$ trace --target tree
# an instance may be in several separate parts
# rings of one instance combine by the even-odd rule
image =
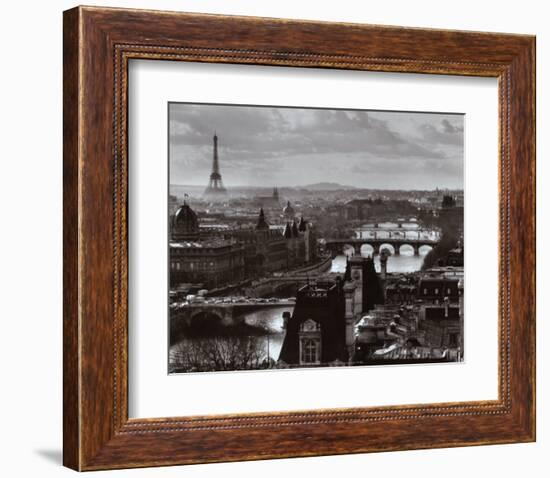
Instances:
[[[172,348],[170,356],[170,372],[195,372],[216,371],[247,370],[258,369],[268,362],[264,338],[256,336],[241,337],[235,336],[223,337],[218,336],[188,339],[184,339]]]
[[[423,262],[422,266],[422,270],[425,270],[437,265],[439,260],[444,258],[448,255],[449,251],[457,246],[458,239],[456,235],[452,233],[448,232],[444,232],[439,243],[425,256]]]
[[[267,325],[263,323],[252,325],[242,322],[230,325],[224,325],[215,315],[202,315],[194,322],[185,327],[177,344],[171,347],[170,356],[170,372],[197,372],[259,369],[270,366],[267,354],[267,342],[270,331]]]

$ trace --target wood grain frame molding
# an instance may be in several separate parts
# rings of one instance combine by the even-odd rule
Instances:
[[[64,465],[77,470],[90,470],[442,447],[534,441],[535,437],[535,38],[531,36],[302,21],[88,7],[78,7],[64,12],[64,360]],[[496,77],[499,85],[500,229],[499,258],[499,399],[492,401],[225,415],[139,419],[128,419],[127,360],[128,313],[127,176],[128,63],[130,59],[185,61]]]

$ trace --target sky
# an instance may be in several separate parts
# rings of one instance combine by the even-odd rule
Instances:
[[[224,185],[229,188],[241,186],[292,187],[325,182],[370,189],[408,189],[463,188],[464,115],[458,114],[325,109],[169,103],[169,137],[170,183],[174,185],[187,185],[206,186],[212,167],[214,131],[218,136],[218,149],[220,168]]]

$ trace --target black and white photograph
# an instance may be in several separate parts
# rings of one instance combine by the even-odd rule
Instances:
[[[169,344],[168,369],[169,374],[355,366],[463,362],[465,357],[464,328],[464,115],[456,112],[419,112],[313,108],[277,106],[181,103],[168,103],[168,196]]]

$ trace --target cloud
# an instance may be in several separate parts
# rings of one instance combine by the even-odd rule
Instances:
[[[310,182],[308,176],[315,177],[319,180],[328,180],[327,173],[351,184],[360,170],[379,168],[376,175],[387,183],[406,182],[406,176],[396,181],[396,176],[404,176],[414,165],[416,177],[418,170],[433,176],[433,183],[443,180],[440,176],[455,174],[458,164],[462,169],[463,118],[457,115],[359,111],[351,110],[306,109],[223,105],[170,104],[170,157],[173,182],[202,183],[211,166],[212,156],[212,136],[216,130],[219,137],[220,164],[225,183],[236,182],[240,185],[262,178],[266,185],[277,184],[305,184]],[[446,177],[444,181],[457,183],[462,181],[460,172],[460,179]],[[389,164],[393,164],[393,171],[386,170]]]
[[[443,144],[444,145],[454,145],[461,148],[463,144],[463,124],[453,124],[446,117],[437,123],[426,123],[421,126],[421,130],[423,135],[422,140],[434,146]]]
[[[448,119],[444,118],[441,122],[444,132],[447,133],[451,134],[456,133],[460,133],[464,132],[463,125],[453,125]]]

